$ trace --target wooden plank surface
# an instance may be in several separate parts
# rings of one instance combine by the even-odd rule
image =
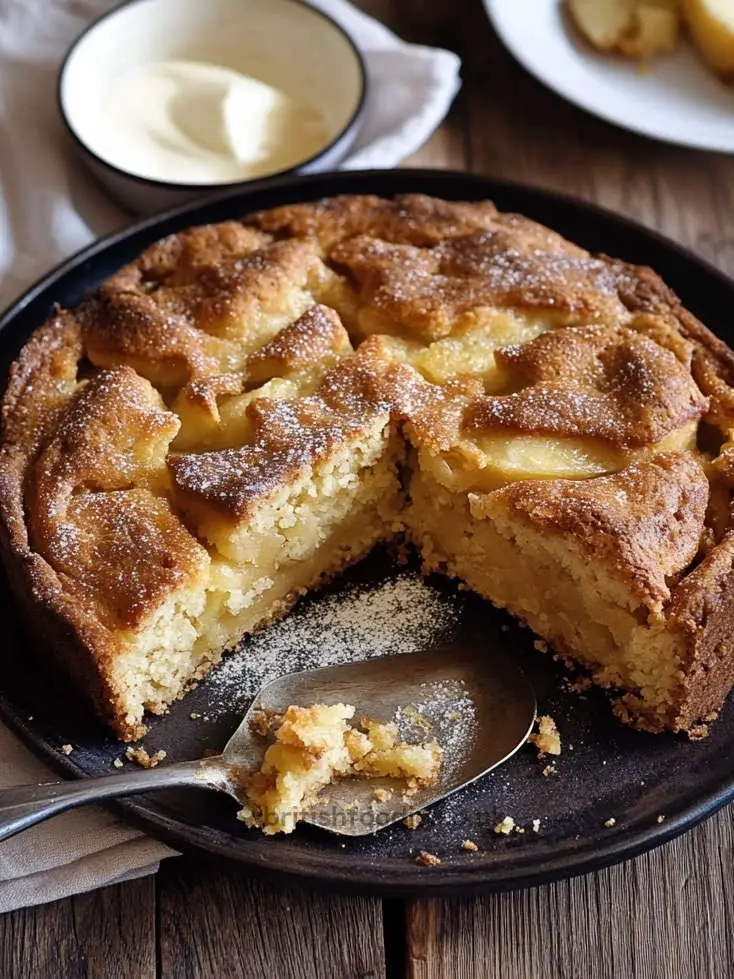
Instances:
[[[156,979],[155,906],[155,879],[148,877],[44,905],[24,909],[0,916],[0,978],[5,979]]]
[[[633,861],[579,878],[523,891],[483,896],[470,901],[419,901],[408,906],[408,979],[644,979],[725,979],[734,975],[733,899],[734,895],[734,822],[727,810],[692,832]]]
[[[319,894],[247,879],[239,868],[201,859],[168,861],[159,872],[158,909],[160,956],[159,979],[262,979],[266,977],[294,979],[381,979],[385,976],[381,901],[372,898]]]

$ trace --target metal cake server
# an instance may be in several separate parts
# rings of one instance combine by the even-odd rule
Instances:
[[[0,841],[56,814],[81,805],[162,789],[192,787],[222,790],[244,805],[246,798],[239,782],[243,771],[259,769],[267,742],[251,728],[252,713],[264,709],[282,710],[290,704],[347,703],[356,706],[355,723],[362,717],[397,722],[401,738],[413,742],[435,740],[443,747],[443,760],[437,782],[408,795],[403,780],[349,778],[326,787],[319,796],[318,806],[307,813],[302,821],[339,835],[360,836],[375,832],[452,794],[503,763],[521,747],[532,730],[537,710],[534,690],[518,667],[503,655],[468,643],[435,650],[382,657],[285,675],[263,686],[220,755],[143,770],[72,781],[23,786],[0,791]]]

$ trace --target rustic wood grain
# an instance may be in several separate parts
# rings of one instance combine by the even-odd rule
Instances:
[[[158,904],[160,936],[160,979],[332,979],[385,979],[385,966],[381,901],[377,899],[319,894],[247,879],[238,867],[231,868],[203,859],[168,861],[159,872]]]
[[[153,878],[145,878],[40,906],[21,910],[0,916],[0,978],[5,979],[135,979],[156,979],[155,918],[155,884]]]
[[[409,979],[568,979],[723,979],[734,975],[734,939],[732,935],[732,900],[734,896],[734,823],[729,812],[722,812],[698,829],[631,862],[573,880],[524,891],[486,896],[470,901],[419,901],[408,908]]]

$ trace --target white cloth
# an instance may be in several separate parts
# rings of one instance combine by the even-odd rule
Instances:
[[[48,269],[95,238],[129,221],[89,179],[71,154],[57,113],[55,97],[56,72],[65,50],[87,22],[112,5],[114,0],[0,0],[0,309]],[[360,45],[369,71],[370,87],[364,123],[352,153],[342,166],[349,169],[391,167],[418,148],[440,123],[459,87],[459,59],[451,52],[402,43],[391,31],[342,0],[311,0],[342,23]],[[154,872],[160,859],[175,852],[102,810],[89,808],[65,814],[0,844],[0,912],[44,902]],[[54,780],[54,774],[0,724],[0,789],[11,785]]]

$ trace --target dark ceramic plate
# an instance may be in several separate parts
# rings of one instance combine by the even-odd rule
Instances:
[[[264,838],[234,821],[234,803],[209,793],[179,792],[137,798],[118,804],[130,818],[175,846],[201,848],[265,873],[309,879],[315,883],[387,894],[520,887],[592,870],[638,854],[683,832],[734,798],[734,704],[730,701],[706,740],[693,744],[683,737],[645,735],[624,728],[613,719],[605,694],[595,690],[582,697],[565,689],[564,674],[551,657],[533,650],[533,637],[481,600],[455,591],[448,583],[391,585],[402,572],[378,551],[325,593],[301,604],[275,637],[266,630],[254,644],[264,643],[273,669],[284,672],[309,663],[309,642],[345,623],[334,608],[355,608],[355,590],[371,601],[393,588],[392,598],[421,587],[441,613],[432,635],[415,633],[404,607],[395,617],[388,637],[353,630],[334,647],[341,658],[449,639],[454,629],[479,631],[487,647],[501,646],[515,655],[535,685],[541,710],[557,717],[565,746],[555,774],[545,777],[534,749],[524,748],[501,769],[431,810],[417,830],[393,827],[369,838],[342,840],[306,827],[285,838]],[[523,212],[589,248],[653,267],[675,288],[686,305],[723,338],[734,343],[730,323],[734,286],[712,268],[651,232],[590,205],[536,190],[448,172],[401,171],[339,174],[279,181],[168,213],[96,243],[54,271],[13,306],[0,321],[0,355],[3,373],[30,332],[44,320],[54,303],[70,306],[155,239],[192,224],[222,220],[258,209],[340,193],[426,193],[451,199],[492,198],[501,209]],[[12,620],[12,602],[6,601],[0,713],[32,747],[68,776],[109,774],[121,749],[94,720],[72,706],[71,697],[51,682]],[[153,725],[145,745],[165,748],[170,761],[193,758],[224,743],[247,704],[247,690],[268,671],[253,672],[232,657],[221,669]],[[492,829],[507,814],[526,832],[499,837]],[[441,856],[440,867],[418,867],[412,857],[420,848]],[[477,853],[464,852],[459,845],[468,837],[479,845]],[[75,747],[69,758],[58,751],[66,741]],[[540,819],[539,833],[533,832],[532,820]]]

